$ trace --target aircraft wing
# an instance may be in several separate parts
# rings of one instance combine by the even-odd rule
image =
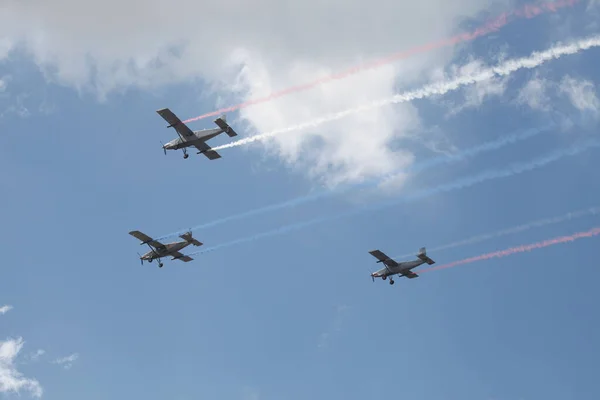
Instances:
[[[157,249],[165,249],[165,245],[158,241],[153,239],[145,234],[139,231],[132,231],[128,233],[142,242],[142,244],[148,244],[153,247]]]
[[[169,127],[174,127],[179,134],[184,137],[190,137],[194,136],[193,131],[186,125],[168,108],[163,108],[165,109],[157,110],[157,112],[165,121],[169,123]]]
[[[398,263],[390,258],[384,253],[379,250],[373,250],[368,252],[380,261],[377,262],[383,262],[386,266],[390,267],[394,267],[398,266]]]
[[[193,142],[193,144],[199,151],[198,155],[199,154],[203,154],[208,158],[211,160],[221,158],[220,154],[218,153],[209,146],[206,142],[200,140]]]
[[[402,273],[400,274],[410,279],[417,278],[419,275],[409,270],[409,271],[400,272]]]
[[[188,262],[193,260],[194,259],[177,251],[170,254],[171,255],[173,256],[172,260],[180,260],[184,262]]]

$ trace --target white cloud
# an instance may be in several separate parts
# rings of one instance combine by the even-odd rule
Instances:
[[[77,352],[66,357],[55,359],[57,360],[55,360],[51,362],[55,364],[62,365],[66,369],[70,369],[75,361],[79,358],[79,354]]]
[[[503,76],[481,81],[466,87],[462,91],[465,98],[461,104],[452,106],[446,116],[455,115],[467,109],[476,108],[482,105],[485,100],[493,96],[500,97],[505,93],[510,76]],[[450,75],[453,77],[464,75],[475,75],[479,72],[489,67],[480,60],[472,60],[464,66],[458,67],[452,66]],[[452,79],[449,77],[445,76],[441,79]]]
[[[6,77],[2,77],[1,79],[0,77],[0,93],[2,93],[6,91],[7,85],[7,79]]]
[[[228,90],[235,82],[243,99],[311,81],[324,74],[341,70],[361,60],[369,60],[445,37],[453,33],[461,17],[474,15],[489,5],[482,0],[428,0],[418,1],[373,0],[368,4],[354,0],[307,0],[300,2],[223,0],[219,2],[174,0],[170,2],[147,0],[141,8],[138,1],[82,2],[78,0],[57,0],[52,2],[36,2],[8,1],[0,17],[0,36],[25,45],[48,78],[83,90],[92,88],[101,95],[132,86],[151,88],[172,82],[191,82],[199,78],[208,81],[210,86]],[[334,184],[348,180],[355,181],[386,173],[411,163],[412,155],[402,152],[393,153],[388,146],[391,139],[402,136],[419,124],[419,115],[411,104],[403,104],[352,116],[314,129],[274,138],[266,147],[288,162],[308,169],[309,176]],[[398,81],[404,85],[413,84],[427,65],[448,62],[451,52],[447,49],[430,53],[307,91],[242,110],[242,118],[256,130],[269,130],[392,94]],[[498,93],[500,85],[473,91],[470,96],[476,101],[489,93]],[[213,110],[198,110],[198,114]],[[176,23],[170,21],[177,14]],[[498,0],[507,5],[509,0]]]
[[[519,92],[516,101],[517,104],[522,105],[526,105],[535,110],[546,111],[551,111],[550,99],[547,93],[548,87],[548,83],[546,79],[539,77],[538,73],[536,72],[533,78],[527,82]]]
[[[4,314],[13,309],[13,306],[9,305],[5,305],[0,307],[0,314]]]
[[[25,104],[25,100],[29,97],[29,93],[21,93],[14,96],[14,99],[10,98],[9,105],[4,108],[5,109],[0,110],[0,118],[11,114],[15,114],[23,118],[30,117],[31,113],[28,108]]]
[[[0,393],[11,393],[9,392],[19,393],[24,390],[29,392],[33,397],[41,397],[43,392],[42,388],[38,381],[34,379],[24,377],[22,373],[17,370],[14,364],[15,360],[22,348],[24,343],[23,338],[11,339],[10,338],[5,341],[0,341]]]
[[[42,349],[38,349],[36,352],[29,355],[29,359],[32,361],[36,361],[42,356],[46,353],[46,351]]]
[[[594,83],[590,80],[573,78],[569,75],[564,76],[559,83],[553,82],[542,77],[536,72],[532,78],[522,87],[514,103],[520,105],[526,105],[537,111],[548,112],[561,116],[561,119],[570,119],[559,109],[557,104],[553,104],[553,98],[566,97],[570,104],[580,112],[584,113],[588,113],[595,117],[600,116],[600,101],[597,96]]]
[[[8,38],[2,37],[0,35],[0,61],[1,61],[8,57],[9,54],[13,47],[12,43]]]
[[[579,80],[566,75],[561,81],[559,85],[559,91],[567,96],[571,102],[571,104],[581,112],[588,111],[597,116],[600,111],[600,102],[596,94],[594,83],[588,80],[580,79]]]

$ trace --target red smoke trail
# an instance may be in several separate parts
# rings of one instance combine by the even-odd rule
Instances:
[[[589,238],[600,234],[600,227],[596,227],[588,231],[580,232],[567,236],[559,237],[527,245],[523,245],[503,250],[485,254],[461,260],[422,270],[419,272],[425,272],[454,267],[460,265],[496,258],[502,258],[516,253],[520,253],[564,243],[571,242],[581,238]]]
[[[516,10],[504,13],[472,32],[468,32],[435,42],[415,47],[405,51],[391,55],[385,58],[373,61],[369,63],[351,68],[345,71],[324,77],[308,83],[291,87],[271,94],[265,97],[247,101],[239,104],[224,108],[192,118],[188,119],[182,122],[187,123],[254,105],[266,102],[288,94],[306,90],[331,81],[342,79],[368,69],[372,69],[395,61],[438,48],[472,40],[498,30],[508,24],[510,18],[525,18],[530,19],[547,12],[555,12],[559,9],[576,4],[580,0],[555,0],[557,1],[543,3],[538,5],[528,4]]]

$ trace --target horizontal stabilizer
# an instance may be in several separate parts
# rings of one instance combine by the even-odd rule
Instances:
[[[420,259],[426,263],[430,265],[434,264],[436,262],[430,258],[425,254],[421,253],[420,253],[416,256]]]
[[[189,243],[193,244],[195,246],[202,246],[203,244],[203,243],[192,237],[191,231],[186,233],[179,236]]]
[[[225,120],[224,116],[223,116],[218,118],[213,122],[220,128],[230,137],[234,137],[238,134],[229,126]]]

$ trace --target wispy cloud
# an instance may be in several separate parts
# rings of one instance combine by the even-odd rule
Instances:
[[[328,327],[319,337],[318,348],[327,348],[330,340],[333,335],[341,330],[342,323],[346,313],[349,307],[346,305],[337,306],[334,317],[331,323]]]
[[[37,380],[25,377],[15,368],[15,361],[24,344],[24,340],[20,337],[16,339],[9,338],[5,341],[0,341],[0,393],[9,393],[11,392],[19,394],[22,390],[28,391],[33,396],[38,398],[42,396],[43,390],[40,384]]]
[[[79,354],[78,353],[74,353],[66,357],[60,358],[59,358],[51,362],[54,364],[62,365],[65,369],[70,369],[75,361],[79,358]]]
[[[5,92],[8,84],[8,77],[6,76],[4,76],[0,78],[0,93],[1,93]]]
[[[10,305],[5,305],[0,307],[0,314],[4,314],[11,310],[13,307]]]
[[[588,80],[571,78],[573,77],[566,75],[561,81],[559,85],[559,90],[568,97],[572,105],[580,111],[583,112],[587,111],[592,113],[595,117],[600,114],[600,102],[597,96],[594,83]]]
[[[29,355],[29,359],[32,361],[36,361],[42,356],[46,353],[46,351],[42,349],[38,349],[37,351]]]
[[[537,72],[521,89],[515,101],[516,105],[526,105],[537,111],[548,112],[556,112],[556,104],[553,104],[551,95],[558,97],[565,97],[573,107],[582,113],[587,113],[594,117],[600,117],[600,101],[597,96],[595,86],[593,82],[589,80],[581,78],[576,78],[566,75],[557,83],[540,76]]]
[[[526,105],[535,110],[544,111],[549,111],[552,109],[549,96],[547,95],[548,83],[546,79],[539,76],[537,70],[533,78],[527,82],[519,92],[515,102],[518,105]]]

